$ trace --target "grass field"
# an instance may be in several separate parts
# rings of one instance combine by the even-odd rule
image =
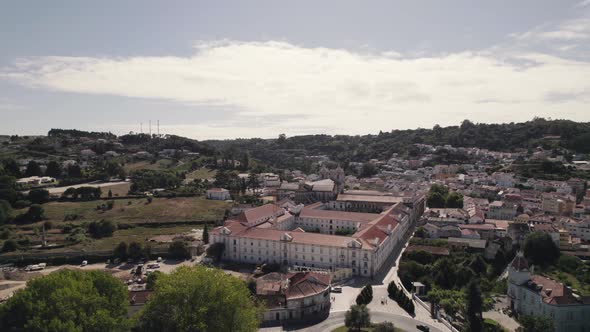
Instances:
[[[190,180],[198,179],[202,179],[202,180],[214,178],[217,172],[215,170],[211,170],[207,168],[201,168],[187,174],[186,178]]]
[[[126,182],[128,183],[115,184],[117,185],[110,186],[103,188],[102,187],[102,192],[101,197],[108,197],[108,193],[110,189],[114,197],[118,197],[127,196],[128,193],[131,186],[131,182]]]
[[[105,203],[105,201],[75,202],[55,202],[43,204],[46,218],[57,225],[64,221],[65,215],[78,215],[77,221],[89,221],[107,219],[119,222],[131,223],[168,222],[214,220],[222,219],[226,208],[230,207],[229,203],[218,201],[207,200],[201,197],[182,197],[178,198],[155,198],[149,205],[147,199],[132,199],[114,200],[114,208],[108,211],[96,210],[97,205]],[[25,213],[26,209],[17,211],[17,213]]]
[[[128,163],[124,165],[125,172],[131,172],[142,169],[157,170],[162,170],[167,169],[172,167],[176,164],[173,160],[167,159],[159,159],[156,163],[152,163],[149,161],[140,161],[132,163]]]

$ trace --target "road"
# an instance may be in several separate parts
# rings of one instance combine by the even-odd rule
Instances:
[[[419,332],[419,330],[415,327],[420,324],[429,326],[431,332],[442,332],[437,328],[421,322],[409,317],[385,312],[375,311],[371,311],[371,322],[376,323],[387,321],[392,322],[394,326],[408,332]],[[332,312],[328,318],[320,323],[313,326],[297,330],[297,331],[308,332],[330,332],[336,328],[344,325],[345,311],[340,311],[338,312]],[[289,331],[289,328],[284,330]]]

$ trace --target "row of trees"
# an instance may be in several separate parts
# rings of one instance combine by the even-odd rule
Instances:
[[[366,285],[361,291],[357,297],[356,300],[356,304],[359,305],[367,305],[372,302],[373,298],[373,290],[371,285]]]
[[[389,298],[390,298],[396,301],[400,307],[413,316],[415,313],[415,306],[411,298],[408,297],[403,290],[398,288],[394,281],[393,281],[388,284],[387,290]]]

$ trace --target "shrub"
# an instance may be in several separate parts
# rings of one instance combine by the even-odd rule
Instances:
[[[94,221],[89,224],[88,231],[92,237],[97,238],[109,237],[113,235],[114,231],[117,229],[117,225],[114,221],[104,220],[97,222]]]
[[[18,249],[18,245],[16,241],[12,239],[5,241],[2,247],[2,252],[12,252],[17,250]]]

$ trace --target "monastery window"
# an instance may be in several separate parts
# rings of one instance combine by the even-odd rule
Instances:
[[[351,256],[354,258],[356,257],[356,252],[353,251]]]
[[[306,259],[304,254],[302,257],[303,261],[304,260]]]
[[[295,255],[295,259],[298,259],[298,255]]]
[[[329,258],[329,262],[332,263],[332,258]]]
[[[235,246],[237,243],[237,242],[234,238],[233,243]]]

